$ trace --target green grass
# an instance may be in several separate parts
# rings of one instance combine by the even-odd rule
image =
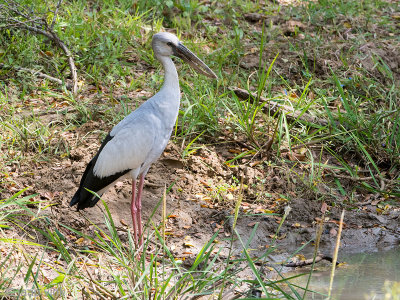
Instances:
[[[182,95],[181,107],[172,140],[179,146],[183,160],[204,145],[220,146],[233,141],[240,140],[240,152],[227,161],[227,165],[249,165],[249,161],[260,161],[259,169],[277,168],[285,171],[288,182],[302,183],[283,197],[307,194],[311,200],[329,200],[333,205],[358,201],[355,196],[378,192],[390,205],[396,205],[400,194],[400,147],[399,74],[391,60],[390,48],[399,43],[397,19],[392,15],[397,8],[395,1],[372,0],[358,1],[318,1],[299,6],[281,7],[276,1],[265,5],[257,1],[151,1],[85,1],[63,2],[53,29],[72,51],[78,69],[79,93],[73,96],[67,88],[11,68],[17,66],[37,70],[68,82],[70,76],[67,59],[62,51],[42,36],[19,30],[0,30],[0,62],[8,68],[0,68],[0,194],[4,194],[0,207],[12,199],[10,189],[16,190],[16,179],[13,175],[20,165],[68,159],[72,149],[79,146],[80,141],[69,137],[80,127],[91,122],[102,124],[98,131],[87,131],[82,138],[94,134],[99,139],[114,125],[160,87],[162,80],[161,67],[153,56],[150,44],[152,34],[166,28],[174,28],[178,36],[218,74],[219,79],[216,83],[196,73],[177,59]],[[93,249],[75,249],[61,232],[30,227],[53,245],[34,246],[43,251],[36,256],[30,255],[28,250],[15,246],[26,258],[16,263],[15,275],[21,267],[32,266],[23,281],[39,292],[57,288],[74,297],[85,287],[86,294],[110,295],[110,285],[117,288],[111,292],[121,297],[128,295],[161,298],[162,293],[211,293],[213,284],[221,281],[233,285],[251,284],[262,288],[265,294],[276,285],[267,283],[256,272],[254,281],[247,282],[237,275],[242,261],[254,271],[251,259],[247,256],[241,261],[232,261],[232,269],[220,269],[211,255],[212,243],[206,245],[197,262],[206,261],[201,270],[194,268],[187,271],[170,256],[162,254],[169,251],[159,233],[153,233],[158,248],[153,255],[141,254],[139,260],[132,260],[134,253],[131,240],[121,242],[110,219],[106,214],[107,232],[90,237],[79,231],[73,233],[94,243]],[[37,283],[41,273],[35,266],[43,264],[47,246],[57,253],[63,266],[53,266],[58,275],[49,283]],[[313,115],[328,122],[327,126],[309,123],[300,117],[292,122],[283,110],[273,115],[267,107],[275,103],[291,106],[297,111]],[[98,264],[102,253],[108,257],[101,267],[103,281],[97,282],[87,274],[80,275],[84,264]],[[228,89],[236,85],[265,98],[268,102],[261,102],[256,99],[241,100]],[[21,218],[13,209],[4,206],[6,225]],[[245,20],[246,13],[259,13],[266,19],[254,24]],[[43,1],[33,1],[36,12],[50,15]],[[289,33],[286,23],[291,19],[305,25]],[[7,255],[0,263],[4,268],[12,258]],[[249,189],[263,184],[266,179],[260,178]],[[6,287],[13,279],[13,272],[4,282]],[[222,188],[237,184],[233,182],[220,183]],[[329,196],[321,186],[328,186],[332,192]],[[39,218],[36,222],[51,222],[55,220]],[[57,1],[47,1],[53,8]]]
[[[183,261],[174,257],[162,235],[161,227],[151,223],[152,230],[145,230],[146,237],[143,250],[136,250],[130,230],[125,240],[121,239],[106,203],[103,202],[105,209],[104,219],[105,227],[100,227],[92,223],[94,234],[88,234],[56,221],[48,213],[41,213],[40,202],[30,202],[37,206],[31,209],[23,206],[32,196],[21,197],[22,191],[9,199],[3,200],[0,205],[14,205],[16,209],[1,212],[0,245],[8,248],[9,254],[0,259],[0,272],[3,276],[0,281],[0,295],[6,297],[26,298],[40,295],[48,299],[90,297],[101,297],[116,299],[136,299],[149,298],[153,299],[180,298],[184,296],[219,295],[224,298],[232,288],[248,285],[247,290],[241,292],[242,298],[252,299],[250,290],[261,288],[267,296],[284,297],[288,299],[302,299],[288,281],[292,277],[275,280],[268,279],[255,264],[265,259],[276,250],[272,246],[260,257],[252,257],[247,250],[258,228],[255,226],[248,241],[243,241],[237,231],[231,239],[229,254],[222,265],[217,263],[220,258],[222,249],[217,246],[217,231],[202,248],[190,265],[184,265]],[[7,238],[7,231],[14,227],[15,212],[19,212],[18,227],[24,228],[25,238]],[[243,256],[232,255],[233,239],[239,239],[243,247]],[[252,271],[255,280],[241,279],[239,275],[248,269]],[[45,238],[46,243],[42,244],[32,241],[33,234],[38,235],[37,239],[41,240]],[[294,296],[289,295],[288,288],[282,288],[284,283],[294,292]],[[236,217],[240,207],[236,206]],[[150,246],[152,251],[148,252]]]

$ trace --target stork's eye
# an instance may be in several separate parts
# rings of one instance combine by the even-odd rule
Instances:
[[[171,42],[167,42],[167,45],[171,47],[172,47],[173,43]]]

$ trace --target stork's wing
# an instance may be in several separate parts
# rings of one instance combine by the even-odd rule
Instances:
[[[152,129],[144,130],[147,126],[143,126],[141,131],[134,131],[133,123],[131,123],[132,126],[126,126],[116,131],[115,136],[107,135],[95,157],[89,162],[82,177],[79,188],[73,197],[70,203],[71,207],[76,204],[78,210],[93,206],[98,202],[99,198],[92,194],[89,190],[101,194],[104,189],[124,175],[132,170],[139,168],[145,161],[148,154],[151,150],[154,139],[154,135]]]
[[[133,170],[141,167],[152,149],[154,140],[153,128],[146,128],[149,126],[141,126],[141,130],[136,130],[137,126],[129,126],[118,131],[112,139],[112,140],[107,143],[99,154],[98,158],[93,170],[95,175],[100,178],[103,178],[127,170]]]

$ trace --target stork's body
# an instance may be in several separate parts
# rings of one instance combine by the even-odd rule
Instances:
[[[144,103],[114,127],[104,140],[98,152],[88,165],[82,177],[79,188],[70,203],[71,206],[77,204],[77,210],[94,206],[100,199],[87,190],[96,192],[100,196],[117,181],[127,177],[132,178],[132,196],[131,209],[135,242],[142,243],[141,209],[141,200],[144,178],[152,163],[160,157],[170,138],[179,111],[180,97],[179,79],[175,66],[170,56],[175,55],[186,61],[202,74],[212,77],[217,77],[207,66],[185,47],[172,33],[159,33],[154,35],[152,45],[156,58],[162,63],[165,73],[164,82],[160,91]],[[136,180],[139,176],[139,187],[136,193]]]

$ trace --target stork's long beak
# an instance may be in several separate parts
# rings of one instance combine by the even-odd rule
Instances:
[[[174,55],[182,59],[195,69],[195,70],[199,72],[199,73],[211,78],[218,78],[216,74],[201,60],[193,53],[180,42],[179,42],[178,46],[174,47]]]

